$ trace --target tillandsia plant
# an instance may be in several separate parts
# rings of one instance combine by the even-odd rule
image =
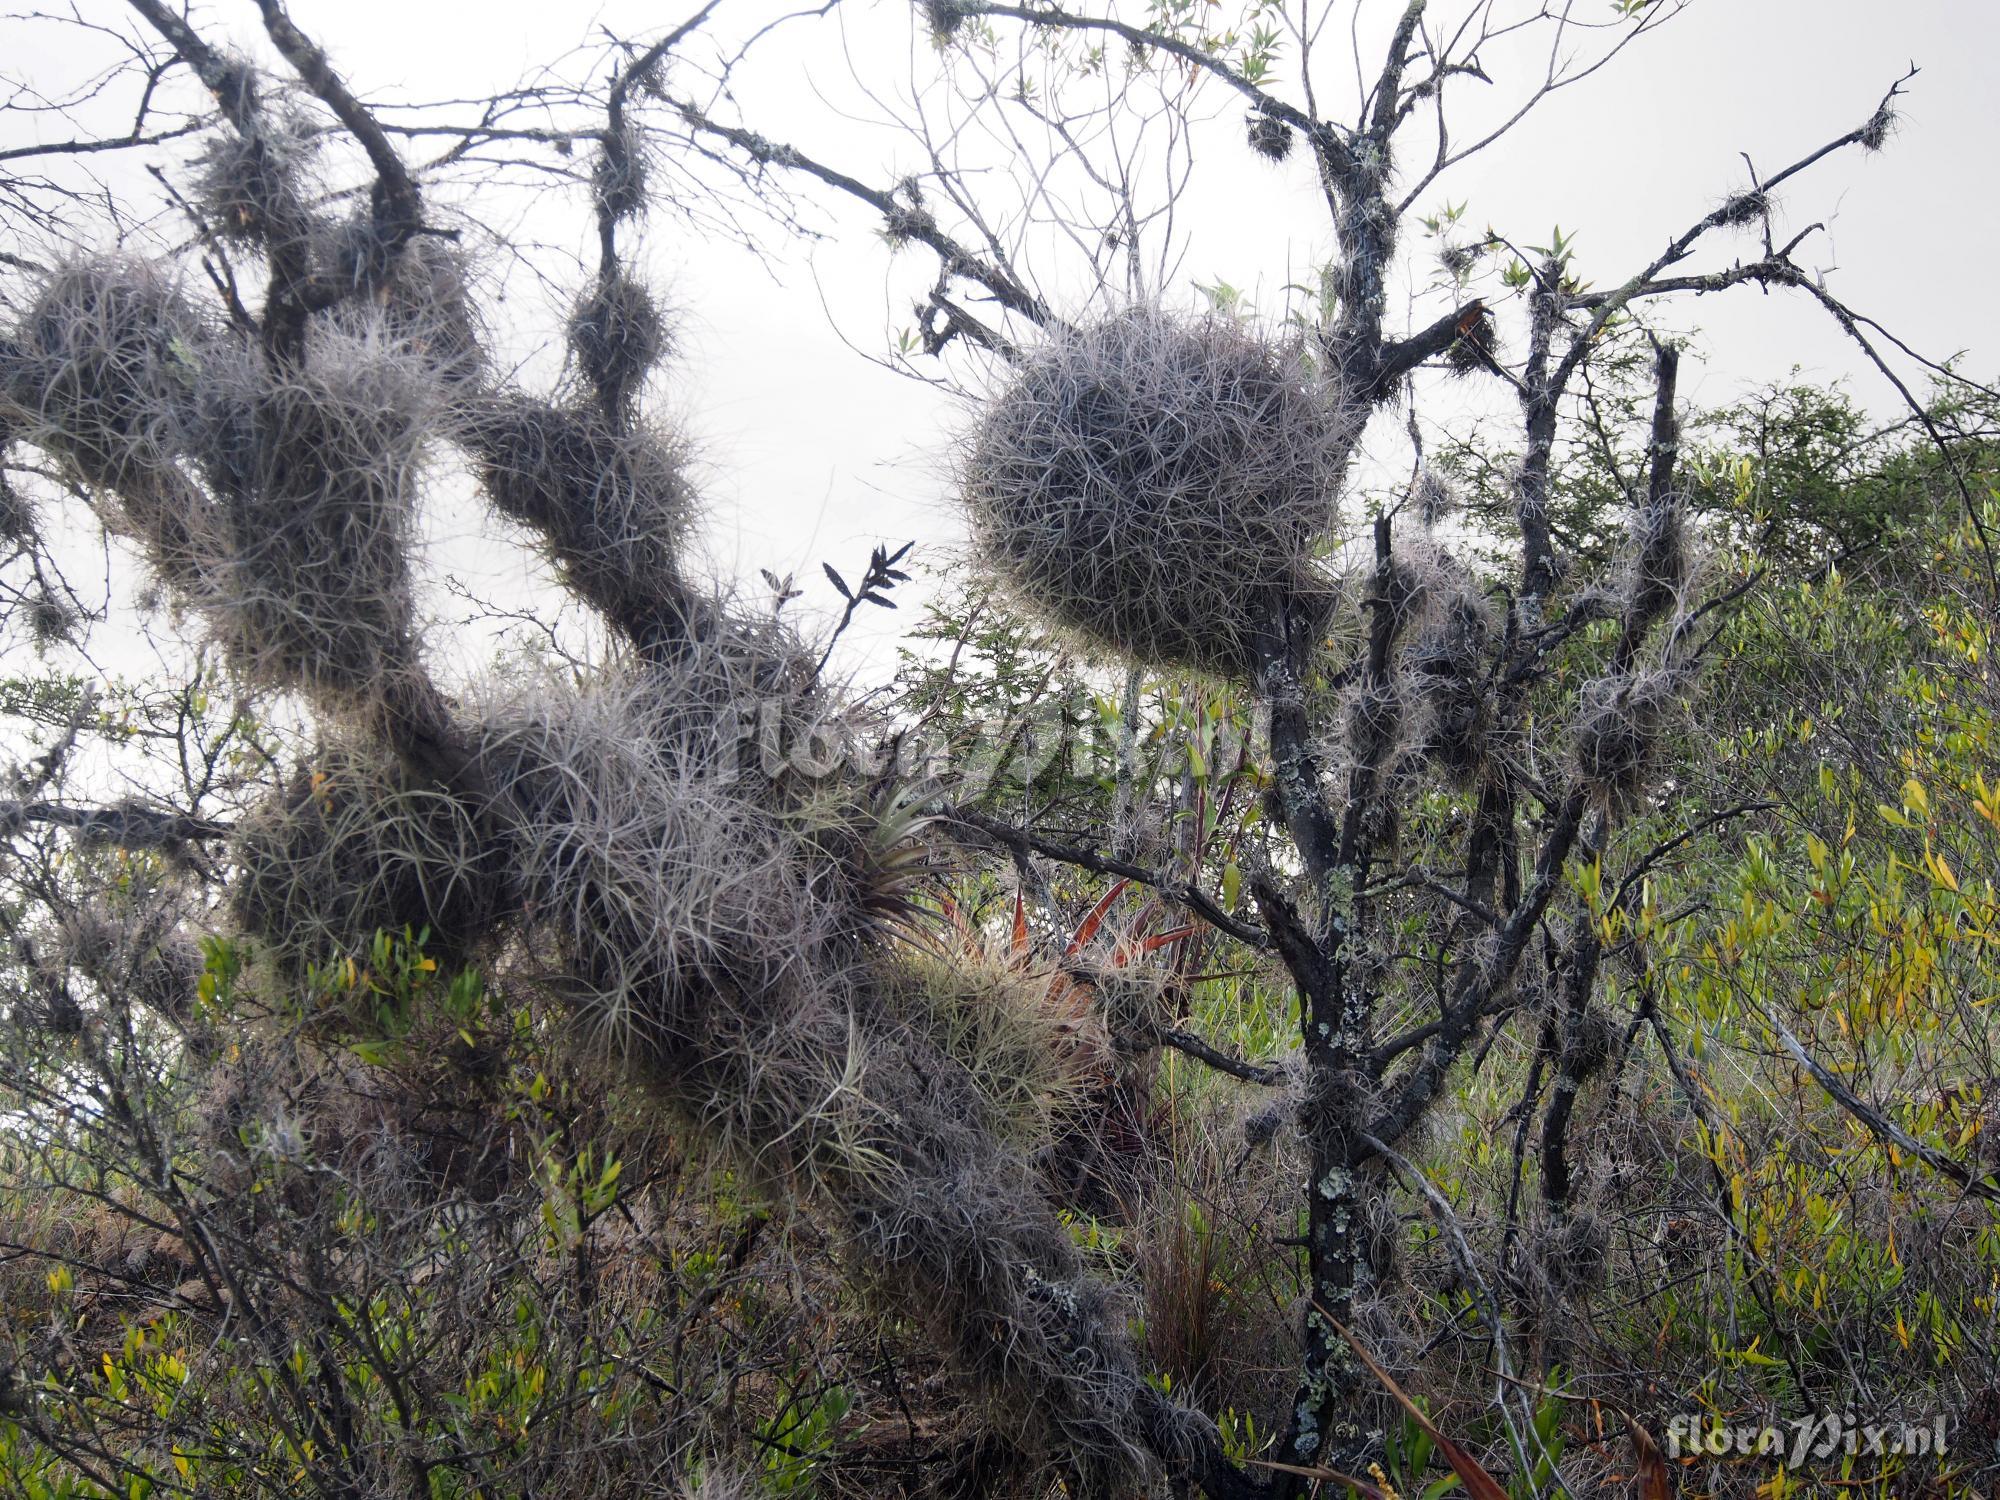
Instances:
[[[25,976],[18,1009],[97,1079],[98,1113],[143,1145],[144,1191],[296,1414],[256,1479],[335,1495],[484,1493],[473,1437],[432,1438],[431,1415],[491,1399],[405,1380],[416,1331],[385,1292],[311,1300],[318,1263],[229,1273],[273,1201],[343,1244],[371,1215],[308,1164],[315,1131],[359,1184],[375,1160],[336,1118],[368,1076],[249,1037],[296,1086],[233,1108],[257,1116],[255,1172],[200,1181],[118,1085],[117,1050],[168,1032],[210,1049],[245,946],[275,988],[338,998],[397,973],[352,1055],[374,1067],[431,1006],[473,1090],[526,1069],[507,1121],[538,1120],[551,1085],[518,1054],[549,1039],[614,1065],[648,1111],[728,1167],[732,1193],[814,1214],[853,1287],[935,1350],[990,1433],[976,1485],[1297,1497],[1380,1458],[1380,1385],[1366,1315],[1394,1276],[1401,1195],[1438,1223],[1491,1349],[1499,1430],[1529,1492],[1565,1484],[1547,1398],[1513,1375],[1507,1325],[1448,1205],[1410,1155],[1463,1067],[1516,1018],[1535,1034],[1515,1156],[1539,1121],[1535,1249],[1508,1272],[1557,1297],[1602,1268],[1607,1231],[1574,1189],[1572,1121],[1648,1020],[1606,1001],[1606,943],[1657,862],[1728,806],[1635,851],[1617,837],[1674,776],[1675,726],[1749,574],[1705,570],[1682,471],[1678,345],[1645,322],[1659,299],[1753,285],[1812,298],[1875,359],[1866,326],[1772,237],[1773,193],[1840,149],[1882,146],[1897,90],[1859,126],[1706,212],[1608,291],[1583,284],[1570,246],[1446,245],[1452,306],[1404,336],[1388,328],[1399,237],[1418,197],[1459,161],[1444,103],[1499,33],[1489,6],[1442,27],[1419,0],[1394,15],[1352,120],[1271,82],[1280,32],[1214,33],[1186,6],[1149,17],[955,0],[922,9],[948,67],[989,68],[1003,33],[1101,80],[1105,46],[1241,96],[1258,156],[1311,169],[1338,251],[1313,306],[1281,328],[1228,304],[1182,307],[1141,266],[1132,173],[1086,172],[1118,210],[1099,228],[1132,256],[1126,284],[1064,309],[1038,291],[937,141],[929,174],[881,187],[728,118],[730,62],[705,101],[674,70],[716,8],[616,53],[608,77],[556,102],[581,124],[437,126],[455,146],[420,165],[417,128],[368,103],[275,0],[258,0],[273,66],[248,63],[162,0],[132,0],[155,73],[191,72],[208,96],[179,132],[204,143],[176,195],[196,233],[169,250],[25,257],[0,339],[0,439],[141,557],[235,686],[295,705],[311,741],[240,817],[55,803],[27,776],[7,819],[146,860],[106,881],[121,903],[87,927],[54,859],[5,916]],[[630,243],[656,205],[700,211],[699,167],[774,197],[795,179],[858,200],[938,265],[911,350],[981,361],[953,464],[977,563],[1017,611],[1128,674],[1126,729],[1149,671],[1198,682],[1261,726],[1233,767],[1186,772],[1156,840],[1124,836],[1161,777],[1113,772],[1111,828],[1028,825],[842,756],[813,771],[742,733],[745,704],[786,745],[861,734],[861,711],[825,676],[829,647],[700,580],[689,551],[702,506],[688,441],[659,410],[674,327]],[[1256,1454],[1239,1414],[1204,1411],[1218,1251],[1206,1217],[1179,1204],[1148,1331],[1039,1157],[1093,1092],[1128,1085],[1164,1047],[1261,1091],[1249,1147],[1281,1143],[1297,1259],[1296,1361]],[[581,164],[594,257],[562,320],[563,376],[539,387],[489,351],[497,321],[427,179],[494,141]],[[528,535],[609,643],[593,660],[443,687],[416,592],[426,501],[447,474]],[[1365,429],[1435,369],[1504,383],[1520,408],[1497,573],[1455,519],[1454,476],[1419,453],[1406,493],[1370,508],[1350,479]],[[1645,364],[1647,431],[1614,566],[1576,567],[1551,516],[1557,454],[1587,377],[1614,357]],[[1007,940],[925,908],[914,851],[945,839],[1011,856],[1024,892],[1055,866],[1115,879],[1043,972],[1021,892]],[[1298,1014],[1291,1057],[1253,1062],[1204,1037],[1186,996],[1209,935],[1284,975]],[[547,1129],[536,1137],[545,1254],[580,1266],[623,1170]],[[781,1402],[753,1468],[807,1485],[849,1396],[793,1367],[761,1367],[752,1383]],[[62,1425],[8,1385],[0,1397],[35,1439],[108,1491],[190,1464]],[[592,1322],[587,1266],[575,1276],[576,1404],[678,1380]],[[705,1497],[735,1484],[695,1421],[661,1424],[662,1482]],[[404,1447],[369,1448],[342,1372],[364,1368]],[[1751,229],[1762,249],[1722,271],[1681,269],[1712,236]],[[842,620],[902,582],[902,553],[878,549]],[[1482,265],[1517,295],[1519,349],[1470,283]],[[1658,23],[1663,6],[1622,5],[1603,61]],[[675,1271],[690,1322],[716,1298],[709,1262]],[[10,501],[0,524],[32,552],[40,510]],[[1405,859],[1404,831],[1445,806],[1423,838],[1437,860]],[[1045,109],[1022,72],[991,108]],[[723,1266],[738,1289],[762,1209]],[[1147,1366],[1143,1350],[1173,1349],[1182,1387]],[[274,1031],[297,1045],[313,1018],[283,1011]],[[1558,64],[1521,111],[1578,77]],[[1569,22],[1534,16],[1563,56]],[[496,1135],[466,1160],[513,1160]],[[1112,919],[1128,889],[1158,904]],[[187,934],[221,931],[204,963]],[[1434,155],[1405,149],[1430,121]]]
[[[1225,26],[1194,8],[1025,7],[960,0],[924,11],[942,58],[940,95],[983,117],[1050,132],[1049,158],[1010,180],[966,147],[948,105],[910,121],[932,169],[884,189],[808,148],[748,132],[689,96],[671,96],[685,134],[775,176],[832,190],[882,213],[892,246],[937,260],[913,349],[988,351],[994,374],[976,388],[955,468],[977,559],[1013,605],[1101,660],[1142,671],[1197,673],[1250,700],[1264,729],[1265,829],[1247,879],[1263,924],[1248,930],[1202,882],[1218,866],[1135,860],[1118,825],[1022,824],[973,805],[957,821],[1012,853],[1028,885],[1036,861],[1149,884],[1286,968],[1298,995],[1299,1052],[1291,1069],[1303,1205],[1299,1371],[1269,1459],[1272,1492],[1297,1496],[1378,1450],[1368,1400],[1377,1385],[1346,1331],[1396,1273],[1382,1223],[1395,1183],[1421,1183],[1405,1155],[1464,1066],[1519,1015],[1538,1033],[1522,1099],[1507,1239],[1515,1241],[1524,1159],[1541,1167],[1535,1255],[1508,1272],[1558,1296],[1602,1273],[1607,1229],[1574,1195],[1570,1137],[1579,1102],[1627,1056],[1640,1022],[1607,1009],[1604,934],[1628,922],[1656,864],[1699,833],[1757,810],[1752,801],[1716,805],[1632,848],[1617,835],[1676,779],[1671,749],[1722,619],[1759,581],[1752,567],[1705,569],[1680,461],[1679,343],[1649,327],[1662,300],[1741,287],[1790,291],[1819,304],[1898,389],[1929,434],[1990,569],[1989,522],[1942,434],[1889,367],[1872,331],[1797,259],[1812,230],[1784,240],[1773,231],[1778,191],[1840,151],[1878,152],[1895,121],[1900,79],[1858,125],[1694,216],[1655,256],[1597,289],[1582,281],[1570,237],[1533,249],[1458,229],[1462,207],[1428,218],[1451,304],[1431,323],[1401,335],[1388,324],[1399,246],[1424,192],[1499,136],[1454,134],[1448,100],[1485,72],[1493,16],[1445,17],[1420,1],[1375,17],[1380,51],[1365,58],[1356,8],[1357,114],[1331,115],[1312,87],[1322,8],[1297,21],[1258,9]],[[1251,150],[1282,165],[1297,141],[1338,247],[1313,300],[1280,329],[1245,315],[1235,290],[1217,285],[1200,311],[1165,297],[1177,191],[1136,186],[1161,158],[1194,171],[1178,82],[1247,101]],[[1347,478],[1371,415],[1420,398],[1420,371],[1503,381],[1519,408],[1519,443],[1476,526],[1458,520],[1449,448],[1368,519]],[[1594,380],[1644,365],[1643,447],[1609,462],[1627,536],[1599,565],[1555,515],[1558,470],[1573,449],[1609,443]],[[1602,55],[1566,57],[1567,18],[1529,18],[1554,33],[1550,70],[1517,103],[1516,120],[1668,18],[1671,7],[1619,6]],[[1498,1412],[1521,1470],[1552,1470],[1534,1401],[1512,1381],[1500,1312],[1488,1293]],[[1083,307],[1044,297],[1033,226],[1059,245],[1090,224],[1099,295]],[[1430,793],[1455,810],[1445,842],[1423,829],[1424,865],[1405,857],[1403,833]],[[1748,230],[1761,246],[1722,270],[1688,270],[1699,250]],[[1253,1079],[1259,1070],[1184,1035],[1190,1054]],[[1099,190],[1058,201],[1045,182],[1070,170]],[[1493,306],[1503,295],[1522,326],[1510,351]],[[1373,555],[1357,566],[1335,544],[1357,528]],[[1080,121],[1158,126],[1089,137]],[[1296,86],[1273,81],[1279,51],[1296,64]],[[1120,82],[1107,82],[1111,54],[1131,60]],[[1014,238],[989,232],[1011,210]]]
[[[986,1095],[905,992],[926,983],[885,921],[903,828],[883,825],[879,788],[768,771],[725,729],[741,704],[778,705],[787,732],[837,710],[798,638],[701,591],[679,564],[694,494],[677,441],[643,420],[640,396],[666,344],[658,307],[618,254],[619,232],[647,202],[621,121],[631,83],[666,54],[664,42],[613,80],[595,189],[602,261],[568,328],[576,388],[549,398],[512,387],[480,360],[471,297],[426,220],[422,189],[383,130],[275,4],[266,9],[269,37],[304,86],[354,135],[376,173],[363,216],[331,215],[282,93],[161,6],[140,10],[213,93],[227,137],[196,182],[194,208],[263,273],[262,308],[200,297],[174,266],[115,256],[78,256],[43,278],[1,350],[9,437],[60,462],[109,531],[132,540],[245,680],[300,695],[322,724],[322,747],[228,839],[232,913],[246,933],[298,966],[385,928],[423,929],[441,954],[481,957],[563,999],[578,1034],[618,1058],[758,1182],[825,1198],[856,1275],[935,1330],[1003,1430],[1100,1491],[1157,1451],[1185,1469],[1213,1447],[1213,1427],[1148,1388],[1105,1290],[1089,1279]],[[611,660],[581,681],[549,675],[467,702],[448,701],[427,670],[412,597],[410,547],[427,466],[463,452],[496,509],[538,530],[565,581],[620,638]]]

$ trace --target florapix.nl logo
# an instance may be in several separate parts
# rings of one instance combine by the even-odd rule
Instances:
[[[1940,1414],[1925,1422],[1874,1420],[1852,1412],[1825,1412],[1770,1423],[1728,1423],[1708,1414],[1680,1413],[1668,1423],[1666,1447],[1669,1457],[1764,1457],[1793,1469],[1842,1457],[1941,1457],[1947,1446],[1946,1418]]]

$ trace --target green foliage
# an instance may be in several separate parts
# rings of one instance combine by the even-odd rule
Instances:
[[[145,1495],[278,1496],[345,1481],[448,1500],[565,1486],[580,1494],[614,1493],[628,1470],[657,1477],[706,1425],[715,1338],[728,1342],[791,1316],[779,1300],[764,1311],[737,1293],[753,1223],[722,1184],[685,1176],[674,1191],[627,1173],[627,1152],[645,1149],[594,1080],[548,1054],[541,1020],[465,971],[443,974],[416,934],[378,934],[363,952],[311,970],[298,988],[278,986],[241,944],[209,940],[186,1054],[174,1040],[109,1050],[98,1026],[52,1042],[70,1055],[64,1075],[88,1106],[65,1125],[45,1111],[13,1115],[0,1142],[0,1236],[20,1248],[0,1273],[0,1367],[13,1376],[0,1421],[0,1491],[34,1500],[122,1500]],[[835,1413],[828,1400],[794,1418],[793,1446],[824,1449]],[[753,1398],[746,1421],[781,1422]],[[8,1064],[9,1092],[36,1076]]]
[[[1953,503],[1948,470],[1933,450],[1909,441],[1908,426],[1884,426],[1840,389],[1791,384],[1773,386],[1703,418],[1691,435],[1692,502],[1697,512],[1712,516],[1728,540],[1790,570],[1877,551],[1893,566],[1898,547],[1916,541],[1940,511]],[[1946,422],[1975,415],[1959,406],[1940,405],[1935,417]],[[1967,445],[1959,460],[1980,467],[1984,461],[1977,446]],[[1913,555],[1908,576],[1920,577],[1924,559]]]
[[[1840,394],[1788,386],[1689,423],[1692,532],[1710,551],[1708,578],[1762,579],[1709,625],[1707,693],[1661,755],[1677,771],[1565,877],[1557,938],[1593,934],[1604,956],[1605,1064],[1577,1087],[1574,1203],[1547,1209],[1536,1130],[1546,1115],[1561,961],[1530,963],[1409,1156],[1458,1223],[1409,1183],[1369,1235],[1380,1268],[1363,1335],[1439,1426],[1521,1497],[1609,1493],[1633,1473],[1630,1421],[1657,1436],[1674,1414],[1780,1421],[1861,1397],[1883,1414],[1946,1414],[1974,1464],[2000,1294],[2000,1214],[1985,1193],[1999,1160],[2000,712],[1982,551],[1949,474],[1908,429],[1880,432]],[[512,1493],[617,1493],[635,1454],[690,1483],[711,1455],[733,1455],[769,1493],[839,1496],[868,1474],[878,1431],[955,1399],[901,1367],[915,1336],[840,1287],[823,1264],[762,1261],[763,1189],[692,1167],[649,1108],[563,1047],[551,1014],[408,930],[381,933],[286,978],[250,943],[207,938],[189,1012],[169,1019],[92,989],[80,1028],[10,1031],[0,1107],[0,1240],[24,1249],[0,1268],[0,1489],[30,1498],[283,1495],[332,1474],[443,1500]],[[1141,886],[1053,865],[1040,882],[1004,853],[959,861],[894,964],[893,1020],[971,1071],[1009,1149],[1035,1155],[1078,1257],[1117,1289],[1153,1388],[1202,1403],[1234,1461],[1268,1460],[1297,1358],[1300,1139],[1296,1090],[1225,1077],[1131,1026],[1141,1016],[1253,1064],[1285,1059],[1297,1035],[1296,995],[1278,965]],[[900,679],[900,711],[945,750],[951,798],[1023,825],[1102,830],[1100,844],[1259,923],[1250,875],[1269,866],[1269,778],[1239,687],[1091,669],[966,588],[934,603]],[[144,734],[191,711],[233,775],[256,776],[261,730],[210,690],[102,704],[56,678],[12,682],[0,707],[29,730]],[[1609,379],[1596,393],[1605,439],[1563,453],[1557,511],[1582,580],[1612,556],[1640,450],[1644,392]],[[1686,1494],[1966,1494],[1927,1465],[1837,1459],[1814,1471],[1678,1462]],[[1393,924],[1380,984],[1384,1036],[1427,1025],[1464,939],[1458,910],[1412,904]],[[1459,846],[1476,790],[1429,783],[1394,806],[1399,868],[1436,872]],[[1379,1483],[1405,1500],[1463,1492],[1427,1431],[1383,1406]],[[65,849],[60,879],[133,903],[167,878],[162,856]],[[1584,626],[1537,702],[1550,713],[1615,650],[1615,620]],[[1305,690],[1316,721],[1345,711],[1337,650]],[[1451,460],[1488,512],[1504,455]],[[1513,1431],[1495,1412],[1495,1327],[1512,1357]],[[2000,530],[1982,446],[1961,447],[1988,529]],[[36,975],[17,962],[5,1002],[27,1017]],[[1861,1108],[1797,1065],[1791,1036]],[[1563,1246],[1600,1247],[1581,1276]]]
[[[808,1494],[813,1491],[815,1471],[825,1460],[851,1407],[848,1393],[841,1384],[820,1384],[809,1390],[782,1378],[778,1385],[777,1410],[756,1436],[765,1454],[765,1469],[771,1491],[779,1495]]]

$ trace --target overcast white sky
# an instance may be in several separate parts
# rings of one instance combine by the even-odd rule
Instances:
[[[2000,318],[1983,273],[2000,231],[1991,180],[2000,122],[1991,68],[2000,51],[2000,5],[1981,0],[1694,0],[1685,12],[1439,185],[1429,206],[1469,200],[1467,220],[1537,244],[1555,223],[1577,236],[1579,274],[1598,283],[1617,283],[1745,177],[1744,151],[1767,173],[1862,120],[1909,62],[1918,64],[1891,148],[1876,157],[1847,152],[1801,179],[1781,200],[1789,223],[1827,226],[1801,255],[1838,294],[1930,355],[1968,351],[1968,373],[1992,376]],[[861,358],[884,350],[907,300],[865,215],[826,217],[837,237],[809,250],[770,234],[764,255],[693,237],[670,218],[652,224],[645,251],[684,316],[684,360],[672,400],[704,442],[712,501],[711,551],[724,571],[795,570],[828,603],[817,562],[857,563],[873,542],[915,539],[933,555],[957,537],[938,454],[951,409],[935,392]],[[516,82],[605,27],[642,38],[676,22],[681,7],[558,0],[293,0],[292,10],[364,96],[479,97]],[[855,105],[850,59],[891,86],[909,62],[908,11],[899,0],[844,0],[829,18],[793,22],[762,42],[737,77],[743,112],[765,135],[793,139],[862,177],[882,182],[911,161],[908,141],[837,114]],[[1180,286],[1221,277],[1273,305],[1286,279],[1325,255],[1331,238],[1304,153],[1272,168],[1244,147],[1237,107],[1196,138],[1195,173],[1179,222],[1188,239]],[[1798,366],[1812,378],[1851,377],[1851,388],[1885,413],[1894,402],[1828,320],[1802,299],[1739,291],[1689,310],[1680,323],[1701,328],[1701,362],[1683,378],[1687,398],[1710,403]],[[36,32],[1,65],[14,79],[64,67],[55,32]],[[902,616],[874,616],[850,663],[865,674],[887,665]],[[249,0],[226,0],[196,10],[210,34],[256,35]],[[1535,62],[1495,48],[1493,98],[1517,96]],[[781,11],[728,0],[721,15],[742,33]],[[1365,25],[1384,25],[1401,5],[1362,0]],[[1715,267],[1755,247],[1747,238],[1698,264]],[[1577,14],[1609,16],[1610,0],[1577,0]],[[1504,409],[1499,389],[1471,404]],[[1425,320],[1443,307],[1425,302],[1410,315]]]

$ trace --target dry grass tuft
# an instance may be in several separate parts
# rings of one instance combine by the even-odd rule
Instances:
[[[1890,103],[1885,101],[1863,126],[1857,139],[1865,151],[1872,153],[1881,151],[1900,123],[1900,117]]]
[[[1643,629],[1667,615],[1681,597],[1692,573],[1684,505],[1676,498],[1662,507],[1640,506],[1633,516],[1629,540],[1629,560],[1624,587],[1624,616],[1629,631]]]
[[[514,789],[534,810],[522,827],[525,886],[577,984],[570,987],[572,1002],[595,1043],[626,1058],[671,1059],[711,1041],[709,1001],[725,987],[744,1004],[779,1003],[807,977],[805,953],[818,912],[803,886],[797,846],[751,802],[708,774],[662,755],[642,722],[626,722],[633,737],[623,744],[589,744],[591,720],[618,710],[601,699],[569,705],[560,716],[494,722],[485,749],[494,762],[519,775]]]
[[[1591,680],[1579,693],[1573,734],[1572,757],[1578,780],[1599,802],[1613,810],[1626,811],[1638,805],[1646,794],[1667,719],[1677,700],[1678,674],[1663,668]]]
[[[1611,1018],[1598,1008],[1592,1007],[1565,1021],[1561,1063],[1565,1074],[1580,1080],[1594,1077],[1608,1064],[1618,1043],[1618,1031]]]
[[[954,37],[968,18],[968,12],[960,0],[922,0],[922,8],[934,38],[940,41],[947,41]]]
[[[1115,1052],[1125,1057],[1157,1050],[1159,1029],[1172,1018],[1165,992],[1166,976],[1158,969],[1140,962],[1115,962],[1107,955],[1065,969],[1088,997],[1090,1010],[1102,1026]]]
[[[442,380],[454,386],[470,383],[485,372],[484,325],[473,295],[467,258],[455,245],[441,238],[417,237],[403,247],[380,291],[386,325],[408,350]],[[345,261],[347,276],[358,279],[367,263],[363,236],[373,237],[374,226],[357,222]]]
[[[1332,582],[1314,561],[1335,522],[1335,498],[1357,427],[1335,388],[1308,369],[1296,348],[1275,345],[1226,317],[1190,318],[1140,306],[1050,339],[1029,353],[984,412],[967,440],[960,479],[976,540],[987,561],[1036,611],[1133,659],[1244,673],[1272,590],[1331,606]]]
[[[1561,1215],[1541,1236],[1538,1252],[1539,1265],[1552,1290],[1560,1296],[1600,1291],[1607,1281],[1610,1234],[1606,1222],[1594,1212],[1581,1211]]]
[[[1284,121],[1260,112],[1252,112],[1245,123],[1248,143],[1253,151],[1273,162],[1281,162],[1289,158],[1294,142],[1293,130]]]
[[[22,605],[27,631],[38,648],[45,649],[70,642],[82,622],[81,617],[64,598],[46,586],[32,588]]]
[[[289,114],[267,108],[260,112],[258,128],[246,135],[235,130],[215,131],[207,141],[195,167],[191,196],[209,230],[225,240],[261,245],[296,235],[309,218],[300,192],[301,179],[318,154],[319,142],[312,120],[300,114]]]
[[[1345,744],[1350,754],[1355,754],[1376,746],[1388,746],[1394,743],[1404,724],[1406,683],[1399,677],[1392,676],[1384,681],[1360,684],[1347,695],[1345,718]]]
[[[1430,590],[1422,617],[1415,625],[1402,654],[1407,681],[1414,698],[1422,753],[1456,782],[1468,782],[1484,763],[1489,749],[1492,685],[1489,674],[1503,625],[1498,612],[1468,575],[1443,578]]]
[[[890,1158],[890,1171],[832,1189],[833,1201],[851,1204],[850,1252],[895,1301],[927,1323],[979,1386],[989,1421],[1032,1452],[1062,1456],[1073,1465],[1073,1493],[1113,1494],[1145,1465],[1136,1441],[1145,1386],[1125,1329],[1126,1313],[1084,1269],[1068,1233],[1043,1204],[1033,1177],[971,1122],[962,1075],[907,1052],[873,1074],[872,1085],[897,1114],[884,1119],[879,1148]]]
[[[1458,513],[1462,506],[1461,498],[1447,481],[1427,464],[1419,475],[1415,488],[1415,495],[1421,524],[1426,530],[1441,525]]]
[[[31,498],[23,494],[0,475],[0,541],[13,545],[31,544],[39,533],[37,508]],[[4,456],[9,434],[0,429],[0,456]]]
[[[204,499],[175,467],[188,442],[196,393],[217,340],[214,326],[158,267],[124,256],[98,256],[68,261],[49,274],[19,320],[13,337],[20,353],[5,393],[15,437],[63,458],[96,494],[108,524],[137,538],[164,577],[183,584],[199,574]]]
[[[989,1105],[991,1127],[1004,1141],[1028,1150],[1047,1141],[1060,1118],[1077,1108],[1100,1080],[1110,1043],[1100,1026],[1050,1004],[1048,976],[956,956],[947,959],[912,949],[885,972],[883,989],[891,1014],[967,1072]]]
[[[90,894],[60,915],[34,951],[47,972],[72,974],[89,982],[103,1003],[116,1007],[134,1001],[155,1015],[180,1023],[191,1017],[204,959],[187,931],[188,903],[176,884],[137,864],[130,864],[118,886]]]
[[[670,342],[668,324],[653,296],[639,280],[620,270],[596,281],[575,306],[568,328],[569,342],[585,378],[607,409],[627,410],[646,379],[667,352]]]
[[[1772,203],[1770,197],[1761,191],[1751,190],[1732,195],[1716,211],[1717,223],[1727,227],[1748,227],[1757,224],[1771,211]]]
[[[246,676],[267,685],[369,697],[415,666],[414,606],[407,560],[426,449],[443,415],[440,391],[424,366],[375,314],[340,324],[323,321],[312,326],[303,365],[282,369],[247,344],[209,361],[202,372],[200,460],[218,500],[225,540],[211,569],[208,603],[212,620]]]
[[[580,691],[556,681],[529,682],[485,705],[476,732],[479,758],[494,784],[505,788],[523,891],[551,953],[559,955],[579,1014],[594,1040],[621,1056],[658,1062],[715,1044],[718,996],[734,996],[748,1026],[772,1025],[792,995],[824,986],[833,1000],[846,982],[838,964],[819,960],[864,925],[845,871],[828,867],[822,841],[839,817],[807,797],[790,800],[758,771],[741,766],[742,747],[719,731],[730,703],[755,700],[759,685],[781,670],[752,640],[733,638],[690,648],[671,664],[606,674]]]
[[[593,166],[591,187],[598,209],[615,221],[633,220],[646,212],[650,166],[643,130],[628,122],[621,130],[606,133]]]
[[[630,638],[642,641],[685,624],[688,602],[678,562],[696,515],[696,495],[687,474],[684,445],[650,429],[618,434],[599,414],[545,403],[524,395],[500,394],[471,404],[460,437],[478,457],[484,485],[499,510],[540,533],[571,588]]]
[[[232,848],[238,872],[230,891],[235,914],[282,961],[297,970],[365,946],[377,930],[430,927],[432,952],[449,959],[462,955],[497,918],[500,901],[491,849],[473,813],[443,791],[414,786],[392,759],[357,747],[335,743],[299,769],[283,792],[243,820]]]

